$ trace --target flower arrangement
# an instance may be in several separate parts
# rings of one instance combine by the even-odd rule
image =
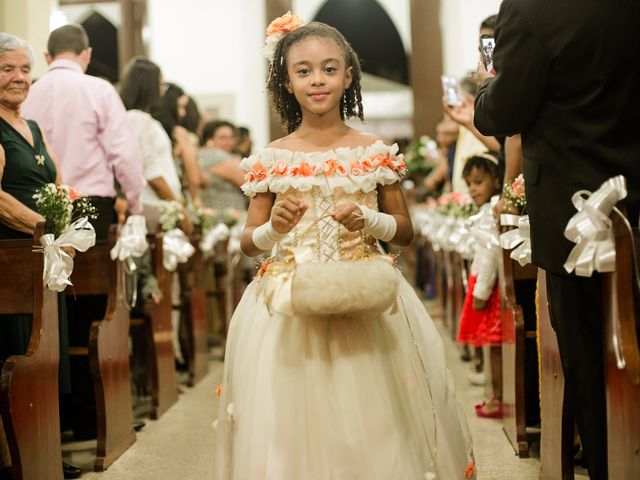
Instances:
[[[436,142],[426,135],[423,135],[408,145],[405,151],[406,165],[407,171],[410,178],[415,177],[423,177],[429,174],[436,166],[436,162],[439,155]]]
[[[302,19],[288,11],[285,15],[278,17],[271,22],[267,28],[266,33],[264,52],[265,56],[270,60],[272,59],[275,47],[279,40],[287,34],[301,27],[305,23]]]
[[[478,208],[467,194],[460,192],[449,192],[451,193],[441,195],[437,200],[437,211],[443,215],[451,217],[464,218],[474,215],[478,212]]]
[[[45,219],[45,227],[46,233],[52,233],[56,239],[66,230],[73,221],[86,216],[89,220],[97,218],[96,208],[91,203],[87,197],[80,194],[77,190],[70,186],[66,185],[57,185],[53,183],[48,183],[37,190],[33,197],[35,201],[37,210]]]
[[[522,173],[511,183],[505,181],[503,188],[503,196],[507,205],[516,208],[520,214],[524,214],[526,210],[525,182]]]
[[[163,231],[168,231],[176,228],[178,223],[186,218],[185,217],[182,205],[179,202],[175,201],[160,200],[157,205],[160,211],[159,222]]]
[[[226,208],[221,210],[217,210],[206,207],[202,208],[193,208],[189,211],[192,222],[196,225],[200,226],[202,232],[206,233],[217,225],[222,223],[226,225],[230,228],[239,222],[244,213],[240,210],[233,208]]]
[[[200,226],[202,233],[206,233],[218,223],[216,220],[217,218],[217,212],[211,208],[205,207],[192,207],[189,211],[192,223],[195,225]]]

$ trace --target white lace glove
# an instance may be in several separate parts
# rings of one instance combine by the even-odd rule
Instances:
[[[377,239],[387,242],[393,239],[397,230],[397,223],[395,219],[392,215],[375,211],[363,205],[358,205],[362,213],[362,218],[364,222],[364,232],[372,236]]]
[[[263,251],[267,251],[273,248],[274,245],[287,235],[286,233],[280,233],[275,230],[270,220],[268,222],[254,229],[252,236],[252,241],[256,247]]]

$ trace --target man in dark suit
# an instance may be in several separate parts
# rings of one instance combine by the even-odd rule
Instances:
[[[571,202],[572,194],[581,189],[594,191],[608,178],[620,174],[626,176],[629,195],[625,203],[630,222],[637,225],[640,200],[640,11],[640,2],[629,0],[504,0],[498,15],[494,56],[495,77],[491,78],[480,63],[478,69],[483,81],[476,98],[474,124],[484,135],[505,135],[522,134],[523,165],[531,227],[533,262],[547,271],[549,299],[566,379],[566,393],[573,410],[583,443],[585,463],[592,479],[607,479],[606,413],[604,387],[600,275],[584,278],[566,274],[563,265],[573,245],[563,235],[567,222],[576,211]]]

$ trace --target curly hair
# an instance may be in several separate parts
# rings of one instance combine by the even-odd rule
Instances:
[[[297,29],[285,35],[277,44],[269,68],[267,87],[272,104],[279,116],[284,127],[291,133],[299,127],[302,119],[301,108],[293,93],[290,93],[287,89],[288,76],[287,71],[287,56],[292,46],[309,37],[316,37],[333,39],[342,50],[347,68],[352,67],[352,83],[344,92],[340,101],[340,112],[342,120],[354,117],[364,120],[360,82],[361,76],[361,70],[359,58],[351,46],[340,32],[334,28],[321,22],[312,22]]]

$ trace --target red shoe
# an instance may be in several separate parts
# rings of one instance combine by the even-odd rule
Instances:
[[[498,402],[490,401],[476,406],[476,412],[477,416],[484,418],[501,419],[503,416],[503,406],[502,402]]]

